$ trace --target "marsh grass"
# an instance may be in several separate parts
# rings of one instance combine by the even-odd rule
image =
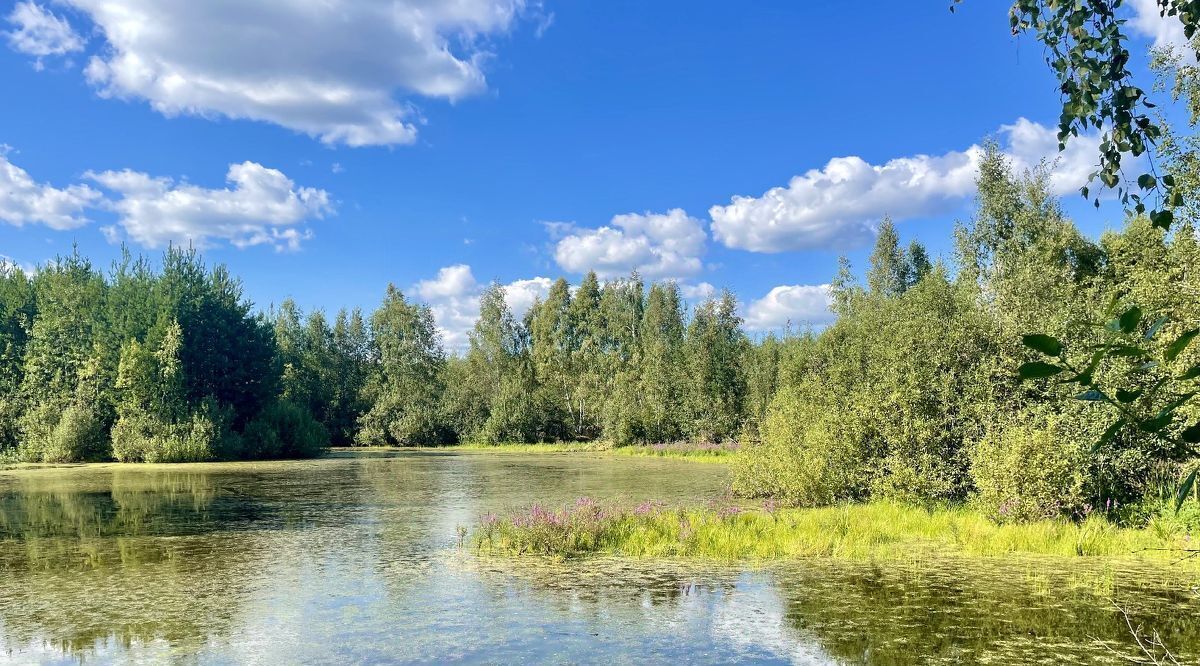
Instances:
[[[449,449],[473,451],[484,451],[500,453],[537,453],[596,452],[608,451],[612,449],[611,444],[604,442],[551,442],[547,443],[498,443],[494,444],[478,443],[465,443],[447,447]]]
[[[1022,524],[998,524],[970,508],[921,508],[885,502],[808,509],[742,508],[672,508],[648,502],[634,508],[602,506],[585,498],[572,507],[552,511],[538,506],[507,516],[486,515],[475,530],[471,542],[480,552],[513,555],[546,555],[568,558],[592,555],[647,557],[693,557],[726,560],[754,559],[763,560],[814,557],[855,559],[909,558],[923,554],[957,554],[977,556],[1032,554],[1071,557],[1134,557],[1154,559],[1178,559],[1178,554],[1170,549],[1187,547],[1187,533],[1178,529],[1135,529],[1118,527],[1102,517],[1092,516],[1082,521],[1046,520]]]
[[[625,456],[677,458],[695,462],[728,464],[732,462],[740,449],[739,445],[735,443],[702,443],[681,442],[649,445],[627,446],[613,449],[613,454]]]
[[[333,448],[334,452],[365,450],[393,450],[411,448],[429,450],[532,454],[543,453],[600,453],[617,456],[670,458],[707,463],[731,463],[740,449],[736,443],[719,444],[682,442],[669,444],[618,446],[606,441],[581,442],[511,443],[465,443],[434,447],[392,447],[386,446],[368,447]]]

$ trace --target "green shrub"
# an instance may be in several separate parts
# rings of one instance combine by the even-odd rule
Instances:
[[[91,407],[72,404],[61,410],[51,403],[44,403],[27,412],[22,420],[22,441],[18,449],[18,458],[27,462],[63,463],[102,459],[106,453],[107,443],[105,425]]]
[[[318,456],[329,446],[330,438],[328,431],[306,411],[289,402],[280,400],[270,405],[256,418],[248,423],[241,436],[242,457],[257,459],[280,458],[308,458]]]
[[[207,461],[228,456],[230,434],[228,430],[229,410],[219,408],[213,400],[207,399],[201,402],[200,408],[192,412],[188,420],[178,423],[170,423],[149,415],[138,412],[123,414],[112,429],[111,435],[113,456],[120,462],[174,463]]]
[[[814,506],[862,497],[866,489],[867,471],[864,455],[855,438],[845,436],[821,406],[805,400],[797,389],[788,388],[781,391],[774,400],[762,428],[762,442],[748,447],[735,463],[733,489],[739,494],[747,496],[771,496],[798,505]]]
[[[992,429],[974,447],[971,457],[971,472],[976,489],[974,500],[982,511],[999,522],[1025,522],[1053,517],[1081,509],[1084,504],[1083,452],[1076,437],[1071,437],[1054,417],[1035,416],[1020,422],[1003,424]]]
[[[52,433],[43,455],[44,462],[68,462],[90,460],[96,460],[103,456],[107,442],[107,435],[105,427],[92,408],[85,406],[72,405],[64,411]]]

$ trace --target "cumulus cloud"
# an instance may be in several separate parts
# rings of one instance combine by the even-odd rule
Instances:
[[[313,136],[328,144],[355,146],[409,144],[415,140],[419,118],[403,95],[455,100],[487,89],[482,66],[489,56],[486,38],[506,32],[526,9],[526,0],[458,0],[450,3],[425,0],[325,0],[321,2],[154,0],[61,0],[89,18],[107,47],[88,61],[85,76],[102,96],[145,100],[164,115],[220,116],[269,122]]]
[[[334,212],[327,191],[297,186],[280,171],[248,161],[230,165],[226,179],[231,187],[211,189],[131,170],[90,172],[86,176],[120,197],[105,204],[118,214],[120,227],[128,237],[139,244],[153,248],[161,247],[173,242],[204,247],[226,242],[240,248],[264,244],[280,249],[295,249],[312,234],[303,224]],[[105,234],[112,239],[117,235],[109,231]]]
[[[877,166],[855,156],[834,158],[823,167],[792,178],[786,187],[775,187],[758,197],[735,196],[729,205],[710,207],[714,237],[728,247],[760,252],[775,252],[810,249],[846,249],[865,245],[874,235],[878,221],[886,215],[896,220],[939,214],[957,207],[974,192],[978,168],[984,149],[977,144],[966,149],[937,156],[919,155],[894,159]],[[1069,142],[1067,151],[1058,153],[1055,129],[1021,118],[1015,124],[1002,126],[999,133],[1002,148],[1018,169],[1032,168],[1044,159],[1053,163],[1051,184],[1055,194],[1071,193],[1086,183],[1096,161],[1098,138],[1084,135]]]
[[[789,285],[773,287],[765,296],[752,302],[745,308],[744,317],[746,328],[753,331],[767,331],[792,326],[812,325],[817,326],[829,324],[836,318],[829,308],[832,302],[829,283],[822,285]]]
[[[1158,0],[1133,0],[1131,4],[1134,12],[1130,24],[1134,31],[1152,39],[1155,47],[1190,47],[1189,41],[1184,34],[1184,26],[1177,16],[1162,16],[1159,9]]]
[[[677,283],[681,296],[685,299],[691,301],[703,301],[713,297],[717,291],[713,284],[704,281],[694,284],[683,282]]]
[[[435,278],[419,281],[413,289],[416,295],[430,306],[447,349],[453,352],[463,352],[469,347],[469,335],[479,314],[479,298],[485,286],[476,280],[469,265],[459,264],[440,268]],[[519,320],[524,317],[536,299],[545,298],[553,281],[545,277],[536,277],[531,279],[519,280],[503,285],[506,302],[515,317]]]
[[[41,58],[51,56],[61,56],[74,52],[81,51],[84,47],[84,40],[75,31],[68,22],[40,5],[26,1],[17,3],[6,19],[15,28],[5,33],[10,45],[16,51],[37,57],[39,64]]]
[[[43,224],[53,229],[62,230],[77,228],[87,223],[88,219],[84,214],[86,209],[96,204],[102,198],[99,192],[85,185],[71,185],[61,189],[34,181],[26,171],[9,161],[6,147],[0,146],[0,221],[17,226],[29,224]]]
[[[551,234],[560,236],[555,247],[555,259],[562,268],[574,274],[594,270],[600,278],[621,277],[636,269],[646,278],[679,278],[698,274],[702,268],[701,257],[705,251],[706,234],[700,221],[687,215],[682,209],[673,209],[664,214],[647,213],[618,215],[612,218],[610,225],[592,229],[583,229],[552,222],[546,226]]]
[[[546,297],[553,283],[552,279],[545,277],[536,277],[531,279],[519,280],[504,285],[506,303],[518,320],[522,319],[536,301]]]

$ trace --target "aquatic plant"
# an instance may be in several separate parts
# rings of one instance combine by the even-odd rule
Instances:
[[[1121,528],[1096,512],[1081,521],[1050,519],[1018,524],[999,524],[982,513],[965,507],[920,508],[887,501],[810,509],[782,508],[775,504],[756,506],[723,505],[704,508],[672,508],[660,502],[644,502],[631,506],[603,505],[586,498],[567,508],[553,510],[537,505],[504,517],[484,516],[470,540],[478,551],[496,554],[571,557],[602,555],[647,557],[674,556],[725,559],[774,559],[803,557],[864,558],[906,558],[924,553],[994,556],[1015,553],[1079,557],[1093,556],[1170,558],[1193,542],[1184,526],[1158,521],[1152,529]]]

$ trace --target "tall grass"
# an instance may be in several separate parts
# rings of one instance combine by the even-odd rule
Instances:
[[[731,463],[740,449],[738,443],[679,442],[647,445],[628,446],[614,449],[613,454],[626,456],[678,458],[695,462],[716,463]]]
[[[529,554],[568,557],[603,555],[646,557],[695,557],[727,560],[814,557],[858,559],[879,558],[905,558],[924,553],[989,556],[1022,553],[1071,557],[1130,556],[1165,559],[1180,556],[1170,550],[1193,545],[1185,531],[1160,524],[1156,529],[1124,529],[1097,515],[1077,523],[1066,520],[1047,520],[1023,524],[998,524],[979,513],[963,508],[924,509],[886,502],[808,509],[776,509],[768,505],[763,508],[683,509],[648,503],[632,508],[602,506],[585,498],[575,506],[552,511],[538,506],[506,517],[486,515],[474,532],[473,543],[481,552],[516,555]]]
[[[460,450],[479,451],[487,451],[505,453],[550,453],[573,452],[592,452],[607,451],[611,449],[611,445],[605,442],[552,442],[548,443],[498,443],[494,444],[480,443],[465,443],[452,446],[447,448]]]

